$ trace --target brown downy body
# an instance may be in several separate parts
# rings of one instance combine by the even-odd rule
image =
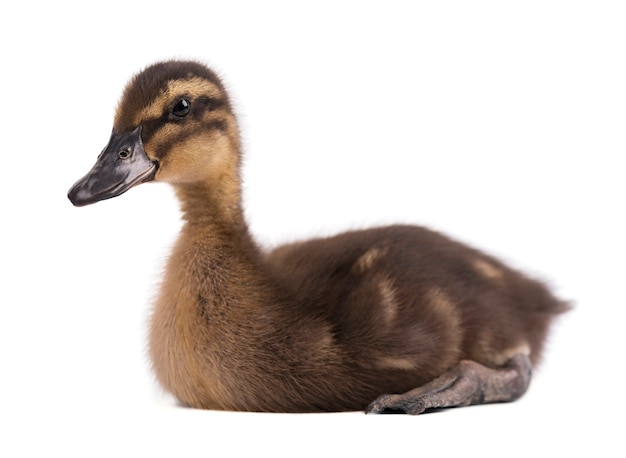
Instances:
[[[240,147],[237,124],[223,85],[214,73],[198,63],[173,61],[152,65],[131,80],[119,103],[112,136],[140,129],[134,141],[142,146],[152,169],[140,178],[171,183],[180,201],[185,223],[166,268],[166,272],[151,320],[149,346],[153,367],[160,384],[185,405],[201,408],[281,412],[359,410],[383,393],[403,393],[432,380],[467,359],[490,368],[499,368],[517,354],[528,356],[534,365],[539,361],[546,334],[554,317],[568,308],[539,283],[511,269],[491,257],[427,229],[413,226],[394,226],[354,232],[282,246],[270,253],[261,252],[249,233],[241,208]],[[119,189],[94,199],[87,195],[83,178],[69,194],[77,206],[119,194]]]

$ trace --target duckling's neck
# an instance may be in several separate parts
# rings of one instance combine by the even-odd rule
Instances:
[[[174,188],[181,204],[182,216],[185,223],[183,230],[206,239],[206,235],[221,245],[235,245],[244,244],[248,248],[254,245],[245,220],[241,202],[241,194],[239,180],[234,180],[229,187],[221,187],[215,188],[207,183],[180,184]]]

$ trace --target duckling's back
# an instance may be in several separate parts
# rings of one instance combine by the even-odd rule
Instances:
[[[511,355],[521,352],[528,354],[534,366],[540,359],[546,334],[553,318],[567,309],[567,305],[553,296],[544,285],[506,266],[495,259],[433,231],[417,226],[392,226],[375,229],[350,232],[329,238],[321,238],[279,247],[268,255],[272,271],[297,297],[293,302],[307,312],[331,322],[338,342],[349,350],[360,366],[414,374],[416,383],[429,380],[463,359],[470,359],[492,367],[503,364]]]

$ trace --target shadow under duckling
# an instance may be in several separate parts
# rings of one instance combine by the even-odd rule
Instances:
[[[68,195],[74,205],[81,206],[119,195],[136,185],[150,181],[170,182],[180,202],[184,223],[170,258],[150,322],[149,352],[158,381],[184,405],[197,408],[249,411],[298,412],[362,410],[369,412],[400,411],[416,415],[428,409],[516,400],[529,386],[532,367],[538,363],[552,319],[569,308],[542,285],[485,254],[425,228],[414,226],[394,226],[358,231],[286,245],[267,253],[261,251],[251,236],[243,214],[241,199],[241,148],[236,119],[221,80],[208,68],[196,62],[169,61],[153,64],[132,78],[124,92],[116,112],[111,139],[90,172],[72,187]]]

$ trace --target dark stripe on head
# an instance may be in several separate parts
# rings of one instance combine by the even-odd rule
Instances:
[[[121,105],[118,110],[117,127],[121,132],[136,127],[132,125],[134,116],[140,111],[159,97],[166,89],[169,81],[191,79],[195,77],[200,77],[214,84],[224,95],[222,103],[229,104],[222,82],[214,72],[202,64],[191,61],[167,61],[151,65],[133,77],[123,93]]]
[[[180,120],[180,121],[171,119],[170,114],[169,107],[166,107],[165,111],[160,117],[147,119],[142,122],[142,139],[144,143],[150,142],[150,140],[162,125],[169,123],[178,123],[187,121],[185,120]],[[198,97],[197,99],[192,101],[192,111],[190,115],[195,118],[201,120],[208,111],[216,110],[225,106],[228,103],[222,99],[203,97]]]

